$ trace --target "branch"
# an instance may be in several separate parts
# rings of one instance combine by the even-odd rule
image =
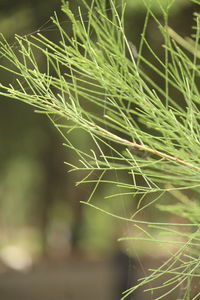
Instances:
[[[183,160],[179,159],[179,158],[165,153],[148,147],[143,145],[141,145],[135,142],[132,142],[128,140],[122,138],[102,128],[99,130],[103,131],[104,135],[109,136],[115,141],[119,141],[119,142],[132,148],[136,148],[142,151],[146,151],[153,154],[163,158],[164,159],[170,160],[181,164],[188,167],[192,168],[198,171],[200,171],[200,167],[195,166],[192,164]]]

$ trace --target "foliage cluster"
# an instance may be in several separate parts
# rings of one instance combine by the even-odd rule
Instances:
[[[83,171],[84,177],[78,183],[91,183],[94,187],[90,197],[85,204],[126,222],[141,232],[140,237],[125,237],[120,240],[141,240],[156,245],[163,245],[167,254],[167,260],[156,269],[152,270],[133,287],[124,292],[122,299],[141,287],[156,299],[162,299],[179,289],[179,299],[198,299],[200,292],[195,293],[191,290],[193,279],[200,278],[199,243],[200,239],[199,226],[199,206],[200,164],[199,147],[200,119],[199,108],[200,102],[199,85],[200,68],[199,64],[200,52],[199,40],[200,36],[200,14],[195,12],[193,32],[190,38],[184,39],[168,26],[169,11],[174,1],[167,1],[168,5],[163,6],[162,1],[158,1],[163,15],[162,23],[152,11],[148,2],[145,22],[137,55],[133,44],[127,39],[125,31],[125,1],[110,0],[109,9],[105,0],[92,0],[90,4],[83,0],[87,13],[86,17],[78,7],[78,16],[74,15],[67,2],[63,1],[62,10],[71,25],[72,35],[59,21],[56,14],[52,20],[57,27],[60,37],[60,43],[55,43],[40,33],[22,37],[16,36],[17,53],[2,35],[0,45],[0,54],[6,62],[1,64],[1,68],[13,74],[13,83],[8,86],[0,83],[0,94],[26,103],[35,107],[36,111],[47,115],[65,139],[65,145],[75,153],[77,165],[67,162],[71,171]],[[116,199],[130,196],[136,201],[135,210],[129,218],[98,207],[92,202],[96,190],[103,184],[120,187],[120,193],[107,195]],[[149,19],[154,20],[163,36],[162,59],[153,49],[145,35]],[[79,140],[69,139],[72,132],[87,133],[90,146],[84,150]],[[142,213],[150,207],[161,212],[158,220],[142,219]],[[153,61],[143,55],[144,48],[148,51]],[[46,66],[40,66],[40,58],[45,56]],[[148,70],[154,71],[156,77],[149,77]]]

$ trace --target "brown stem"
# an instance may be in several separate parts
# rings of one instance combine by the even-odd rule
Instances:
[[[153,154],[168,160],[174,161],[188,167],[190,167],[196,170],[200,171],[200,167],[194,166],[194,165],[190,163],[180,159],[176,157],[165,153],[139,144],[135,142],[132,142],[128,140],[122,138],[114,134],[109,132],[106,130],[101,128],[101,132],[103,129],[104,134],[108,135],[114,139],[116,142],[116,140],[130,147],[140,149],[138,150],[146,151]]]

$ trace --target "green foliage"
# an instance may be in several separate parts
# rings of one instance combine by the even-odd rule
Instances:
[[[138,0],[133,1],[131,0],[127,0],[127,5],[129,9],[136,10],[141,10],[141,9],[145,10],[146,8],[147,2],[152,11],[159,13],[168,11],[169,9],[173,12],[174,12],[179,9],[180,9],[180,6],[185,6],[189,4],[189,1],[185,0],[175,0],[177,1],[171,0],[156,0],[152,1],[152,0],[147,1],[143,0],[144,1]]]
[[[55,43],[39,33],[25,37],[16,36],[17,54],[2,36],[0,54],[8,61],[2,68],[13,74],[15,81],[8,86],[1,84],[1,95],[24,102],[35,107],[37,112],[46,114],[65,139],[65,145],[74,152],[76,163],[67,162],[72,171],[85,171],[83,178],[78,184],[89,182],[95,186],[86,204],[136,227],[143,234],[139,237],[126,237],[122,240],[141,240],[157,246],[163,245],[169,258],[158,268],[152,271],[144,278],[140,279],[136,285],[124,293],[123,299],[140,287],[154,295],[154,299],[162,299],[180,288],[181,299],[198,299],[200,292],[192,293],[190,288],[193,278],[200,277],[200,263],[198,256],[200,235],[199,230],[199,193],[200,177],[199,134],[200,130],[199,119],[200,96],[198,87],[200,72],[199,60],[200,56],[199,40],[200,36],[200,15],[196,13],[194,17],[195,26],[191,38],[184,39],[172,30],[167,23],[167,9],[162,7],[165,21],[162,25],[151,9],[147,7],[147,14],[136,61],[134,47],[127,39],[124,30],[124,20],[125,4],[122,0],[120,7],[113,0],[109,0],[111,8],[107,10],[106,1],[100,0],[92,0],[90,6],[83,0],[85,7],[88,11],[87,21],[79,8],[78,18],[72,13],[67,2],[63,2],[62,10],[70,22],[73,34],[69,35],[56,16],[52,19],[60,34],[60,43]],[[139,199],[135,211],[130,218],[101,208],[91,203],[97,189],[104,184],[109,184],[119,188],[119,192],[110,194],[108,198],[122,199],[128,196]],[[149,18],[153,19],[158,26],[164,41],[162,52],[164,59],[160,58],[146,39],[145,34]],[[83,147],[79,140],[70,139],[71,132],[84,132],[88,135],[88,148]],[[154,217],[163,212],[163,217],[144,220],[141,214],[152,207]],[[152,62],[142,54],[145,47],[152,57]],[[148,70],[152,71],[160,78],[160,82],[148,75]],[[42,56],[46,58],[46,66],[40,66],[39,62]],[[192,200],[184,194],[189,190],[193,193]],[[171,223],[168,214],[174,216]],[[172,250],[171,244],[176,245]]]

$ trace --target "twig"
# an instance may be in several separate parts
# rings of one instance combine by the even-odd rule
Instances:
[[[180,159],[179,158],[165,153],[148,147],[143,145],[141,145],[135,142],[132,142],[128,140],[122,138],[102,128],[100,130],[102,131],[108,136],[112,137],[115,141],[119,141],[119,142],[124,144],[130,147],[135,148],[136,148],[142,151],[146,151],[153,154],[163,158],[164,159],[170,160],[181,164],[183,165],[194,169],[200,171],[200,167],[194,165],[190,163]]]

